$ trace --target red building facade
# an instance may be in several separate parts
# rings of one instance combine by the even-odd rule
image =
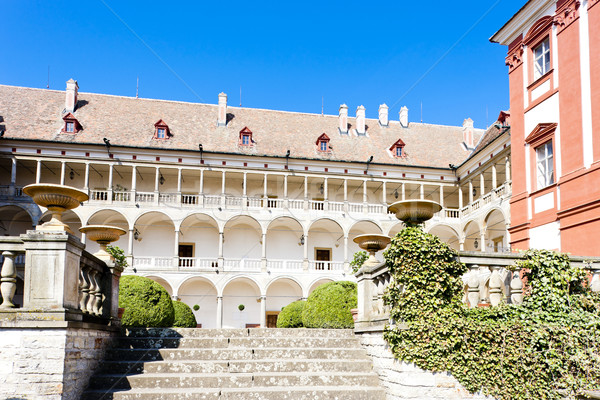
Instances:
[[[600,256],[600,149],[600,32],[600,0],[529,0],[490,40],[508,46],[507,64],[509,73],[511,120],[512,186],[510,235],[512,249],[543,248],[553,249],[580,255]]]

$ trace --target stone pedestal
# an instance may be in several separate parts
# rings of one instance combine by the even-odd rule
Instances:
[[[26,252],[24,307],[23,312],[31,314],[32,319],[36,319],[35,314],[39,312],[41,318],[55,320],[81,320],[82,316],[79,310],[79,285],[80,261],[84,245],[78,238],[65,232],[29,231],[21,236]]]

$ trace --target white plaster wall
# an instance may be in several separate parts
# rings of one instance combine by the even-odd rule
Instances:
[[[284,227],[278,227],[273,230],[267,231],[266,239],[267,248],[266,246],[267,259],[276,259],[299,260],[303,260],[303,247],[298,245],[302,232],[298,232],[283,228]]]
[[[556,249],[560,251],[560,225],[559,220],[555,222],[549,223],[529,230],[530,242],[530,248],[541,249]]]
[[[318,231],[310,231],[308,241],[308,260],[315,260],[315,248],[331,248],[332,252],[332,261],[344,261],[344,256],[343,237],[337,240],[342,234],[342,231],[334,232],[325,232],[320,230]],[[339,245],[339,247],[335,247],[336,241]]]
[[[525,136],[528,136],[535,127],[540,123],[559,123],[559,94],[555,94],[526,113],[524,117],[525,131]]]
[[[195,252],[193,257],[208,258],[218,258],[219,233],[217,228],[208,224],[197,224],[190,227],[186,227],[181,230],[179,242],[182,243],[194,243]]]
[[[223,328],[245,328],[247,323],[260,324],[261,320],[260,315],[260,303],[256,301],[261,296],[256,288],[249,283],[242,281],[235,281],[228,284],[223,293]],[[241,313],[238,308],[238,304],[244,304],[245,308]]]
[[[197,280],[195,281],[189,281],[183,284],[178,293],[178,297],[191,308],[195,316],[197,323],[202,325],[203,328],[216,328],[217,310],[217,292],[213,285],[204,281]],[[201,308],[197,311],[193,311],[193,307],[196,303]]]
[[[175,255],[174,246],[175,235],[173,226],[160,226],[165,223],[160,221],[158,226],[144,227],[144,230],[140,229],[142,241],[134,241],[133,248],[133,256],[152,257],[171,257]]]
[[[302,298],[302,290],[295,282],[281,280],[275,282],[268,288],[267,295],[267,300],[266,311],[281,311],[282,308],[289,304]]]
[[[261,237],[261,233],[255,228],[246,224],[240,224],[224,229],[225,242],[224,240],[223,254],[225,258],[234,259],[248,258],[251,259],[260,259],[262,255],[262,247],[260,243]]]

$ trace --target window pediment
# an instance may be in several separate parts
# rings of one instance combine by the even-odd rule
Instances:
[[[161,119],[159,121],[154,124],[155,128],[154,138],[157,139],[168,139],[171,135],[171,133],[167,124]]]
[[[405,143],[400,139],[398,139],[389,149],[389,150],[395,158],[402,157],[404,156],[404,152],[403,149],[405,145]]]
[[[324,133],[317,138],[317,139],[315,143],[317,146],[317,150],[320,152],[329,152],[331,151],[331,147],[329,145],[330,138]]]
[[[540,142],[545,140],[551,136],[555,131],[558,124],[556,123],[539,123],[526,138],[524,143],[531,144]]]
[[[81,129],[82,131],[82,127],[78,121],[74,116],[73,114],[69,112],[63,118],[64,123],[65,123],[61,132],[66,133],[74,133],[72,134],[78,133]]]
[[[254,144],[253,135],[252,137],[253,133],[248,127],[245,127],[240,131],[239,136],[239,145],[246,146],[251,146]]]

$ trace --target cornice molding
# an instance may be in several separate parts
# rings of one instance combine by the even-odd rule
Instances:
[[[505,60],[505,65],[509,66],[509,73],[510,73],[521,65],[522,65],[522,58],[524,51],[524,47],[522,43],[516,47],[511,51],[509,53]]]
[[[579,8],[581,5],[581,1],[577,0],[572,0],[562,5],[564,6],[557,10],[555,14],[553,19],[553,23],[557,26],[557,33],[561,32],[579,18]]]
[[[526,25],[532,20],[536,20],[542,17],[547,9],[551,7],[557,0],[530,0],[501,28],[490,38],[490,41],[504,45],[509,45],[520,34],[524,33]]]

